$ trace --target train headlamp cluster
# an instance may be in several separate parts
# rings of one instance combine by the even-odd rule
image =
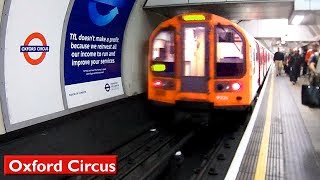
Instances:
[[[237,82],[217,82],[215,86],[215,90],[218,92],[230,92],[239,91],[241,88],[241,84]]]
[[[161,80],[155,80],[153,84],[155,88],[156,87],[162,87],[163,84]]]
[[[175,89],[175,84],[174,80],[162,79],[157,79],[153,81],[153,86],[156,88],[160,88],[168,90],[172,90]]]

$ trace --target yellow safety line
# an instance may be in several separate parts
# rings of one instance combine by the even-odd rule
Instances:
[[[274,78],[274,74],[272,74],[271,81],[270,90],[269,94],[267,107],[266,118],[264,128],[263,135],[260,147],[260,153],[259,151],[258,161],[255,174],[255,180],[263,180],[265,179],[267,163],[268,151],[269,145],[269,141],[271,124],[273,97],[273,90]]]

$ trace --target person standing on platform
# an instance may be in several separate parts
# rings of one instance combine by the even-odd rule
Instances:
[[[290,70],[288,64],[288,63],[290,59],[293,55],[293,50],[291,47],[288,52],[285,54],[284,69],[285,72],[288,76],[290,74]]]
[[[274,58],[273,59],[275,63],[276,69],[276,76],[282,75],[281,74],[283,67],[284,57],[284,53],[281,52],[279,47],[278,46],[278,51],[274,54]]]
[[[303,60],[304,60],[302,64],[303,70],[302,74],[304,77],[307,73],[308,65],[308,61],[306,60],[307,58],[306,57],[307,51],[308,49],[304,47],[303,49],[302,47],[302,54],[301,55]]]
[[[312,48],[308,50],[306,54],[305,59],[306,62],[310,61],[311,56],[315,53],[313,52],[317,52],[319,48],[319,44],[317,43],[312,43]]]
[[[311,56],[315,53],[313,52],[317,52],[319,47],[320,46],[316,43],[313,43],[312,46],[312,48],[307,51],[305,58],[306,65],[308,66],[311,59]],[[310,74],[310,65],[308,71],[307,69],[307,74]]]
[[[314,52],[314,53],[311,58],[309,62],[310,73],[311,73],[310,85],[316,86],[320,86],[320,63],[319,65],[320,61],[319,52]]]
[[[294,84],[292,85],[296,84],[298,78],[300,73],[301,67],[301,63],[302,65],[303,60],[300,54],[299,53],[299,49],[297,48],[294,49],[294,54],[291,56],[289,61],[288,64],[290,71],[289,75],[290,79],[290,81]]]

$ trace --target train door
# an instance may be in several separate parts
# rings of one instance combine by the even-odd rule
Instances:
[[[207,26],[203,24],[199,24],[195,25],[184,25],[182,29],[182,46],[183,48],[181,52],[182,54],[181,88],[181,92],[191,92],[208,93],[208,85],[209,75],[208,71],[209,67],[208,68],[209,63],[208,52],[208,43],[207,39],[208,33]]]
[[[257,49],[256,54],[256,61],[258,65],[257,69],[258,83],[259,87],[261,85],[260,76],[260,75],[261,69],[260,71],[261,68],[260,63],[261,65],[261,61],[260,58],[261,60],[260,55],[260,48],[258,44],[256,42],[256,51]]]
[[[264,59],[263,66],[263,70],[264,74],[263,72],[263,77],[265,77],[266,71],[266,62],[267,58],[266,55],[266,51],[264,48]]]
[[[260,81],[261,85],[263,81],[263,70],[264,58],[263,49],[261,46],[260,51]]]

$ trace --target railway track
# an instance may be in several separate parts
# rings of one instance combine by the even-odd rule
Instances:
[[[115,176],[77,176],[69,178],[71,180],[101,180],[140,179],[138,180],[155,179],[153,180],[176,179],[178,180],[183,179],[197,180],[210,179],[223,179],[225,173],[226,173],[246,126],[246,120],[243,125],[234,124],[235,130],[228,130],[224,129],[222,124],[217,124],[215,128],[212,128],[200,126],[196,128],[189,125],[179,125],[178,128],[173,128],[170,130],[166,128],[159,128],[149,129],[136,137],[124,145],[119,147],[111,153],[106,153],[118,155],[118,174]],[[184,157],[184,154],[177,156],[177,151],[187,152],[186,147],[189,143],[189,151],[196,151],[200,148],[201,144],[207,144],[203,151],[202,160],[197,162],[187,161],[188,157]],[[181,164],[186,164],[190,163],[194,166],[192,170],[180,168]],[[191,141],[198,141],[202,141],[196,145]],[[226,116],[221,114],[223,121],[225,121]],[[229,118],[229,120],[233,118],[240,118],[236,115]],[[223,126],[230,128],[230,124],[227,123]]]
[[[118,174],[115,176],[91,176],[85,175],[81,176],[77,176],[66,178],[69,180],[101,180],[103,179],[108,180],[131,179],[149,179],[156,176],[154,172],[159,172],[161,168],[166,166],[165,164],[179,149],[181,147],[191,138],[194,136],[195,132],[188,129],[183,129],[178,132],[171,132],[165,129],[158,128],[160,129],[151,129],[141,134],[132,140],[128,143],[120,147],[111,153],[112,154],[118,155]]]
[[[190,178],[190,180],[211,180],[224,179],[225,175],[232,160],[234,154],[241,139],[241,136],[234,136],[230,135],[232,136],[226,136],[219,138],[219,140],[215,143],[210,151],[205,155],[201,164],[200,167],[195,169],[193,174]]]
[[[225,113],[218,113],[215,117],[218,122],[210,127],[206,127],[197,132],[193,139],[184,146],[181,150],[184,154],[184,162],[177,169],[174,165],[169,168],[174,170],[174,174],[164,174],[156,180],[188,180],[186,179],[195,180],[223,180],[227,172],[245,130],[250,118],[250,113],[236,113],[232,114],[229,112]]]
[[[123,158],[119,161],[119,172],[117,176],[109,177],[107,178],[111,180],[128,179],[145,179],[150,178],[156,176],[155,172],[159,171],[165,162],[186,142],[195,134],[192,132],[186,132],[182,134],[175,135],[164,132],[153,132],[159,134],[157,137],[151,140],[144,145],[142,145],[142,148],[134,152],[128,156]],[[121,157],[121,155],[118,156]]]
[[[216,141],[212,144],[211,149],[207,151],[207,152],[203,157],[203,159],[199,167],[194,169],[193,173],[190,178],[190,180],[222,180],[225,176],[240,142],[242,137],[250,118],[250,114],[241,114],[245,116],[243,116],[241,121],[232,125],[234,126],[229,129],[226,129],[220,132]],[[235,117],[241,117],[236,115],[235,115]]]

